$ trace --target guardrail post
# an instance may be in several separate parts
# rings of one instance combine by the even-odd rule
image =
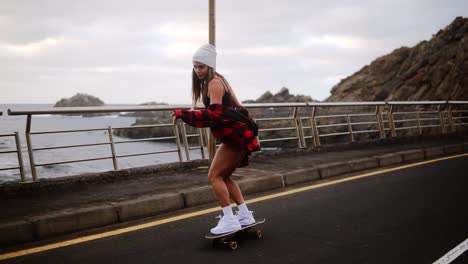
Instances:
[[[181,124],[182,128],[181,129],[182,133],[182,137],[185,151],[187,161],[188,160],[190,160],[189,148],[188,143],[187,135],[185,123],[183,123]]]
[[[29,158],[31,169],[32,177],[33,181],[37,181],[37,179],[38,177],[34,160],[34,158],[32,146],[32,141],[30,136],[31,124],[32,120],[32,116],[31,115],[27,115],[26,135],[26,139],[27,143]]]
[[[18,161],[19,165],[21,180],[21,182],[25,182],[26,181],[24,171],[24,165],[22,157],[21,146],[19,135],[19,133],[17,132],[15,132],[15,137],[17,152]]]
[[[117,171],[118,169],[117,159],[116,155],[115,146],[113,139],[113,130],[111,126],[108,126],[108,132],[110,143],[112,155],[113,163],[114,170]]]
[[[441,106],[439,103],[438,107],[437,111],[438,111],[439,118],[441,130],[441,133],[445,134],[446,132],[445,119],[444,121],[443,112],[441,110]]]
[[[201,127],[202,133],[203,131],[202,136],[204,140],[205,145],[208,156],[208,160],[210,159],[209,154],[209,143],[208,132],[209,134],[208,128],[202,128]]]
[[[313,105],[311,113],[309,117],[309,119],[311,130],[311,134],[312,138],[313,146],[317,146],[316,139],[316,135],[314,121],[313,122],[315,115],[315,111],[316,107],[314,106]]]
[[[351,142],[354,142],[355,141],[354,138],[352,127],[351,123],[351,119],[349,114],[346,114],[347,118],[348,128],[350,135]]]
[[[422,130],[420,118],[420,113],[418,110],[416,113],[416,117],[419,130],[419,134],[422,135]]]
[[[205,146],[203,138],[203,130],[201,128],[197,128],[198,134],[200,136],[198,136],[200,148],[202,159],[205,159],[205,153],[204,148]]]
[[[393,106],[391,105],[388,110],[388,117],[389,125],[391,132],[391,137],[396,137],[396,132],[394,120],[393,115]]]
[[[380,134],[380,138],[382,139],[386,137],[385,132],[385,128],[383,123],[382,114],[382,107],[380,106],[376,106],[376,110],[375,115],[376,113],[377,124]]]
[[[314,107],[311,118],[312,118],[312,125],[314,132],[314,141],[316,146],[320,146],[321,144],[320,140],[320,136],[319,131],[317,125],[316,114],[317,112],[315,107]]]
[[[176,144],[177,146],[177,150],[180,163],[181,162],[183,161],[181,148],[180,144],[180,140],[179,136],[177,123],[172,126],[174,135],[175,137]]]
[[[453,114],[452,111],[452,104],[449,104],[448,109],[448,113],[447,111],[449,124],[450,130],[451,132],[455,132],[455,127],[452,114]]]
[[[299,148],[303,148],[303,139],[301,131],[302,129],[302,125],[300,125],[301,122],[299,117],[299,121],[298,119],[298,108],[296,107],[294,107],[293,112],[293,118],[295,123],[297,136],[298,138],[298,144]]]
[[[305,148],[306,148],[305,134],[304,131],[301,117],[299,116],[297,120],[299,125],[299,129],[301,137],[302,147]]]

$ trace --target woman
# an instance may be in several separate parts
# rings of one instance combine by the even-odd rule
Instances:
[[[208,174],[209,179],[223,212],[223,215],[216,226],[209,231],[214,234],[220,234],[237,230],[243,225],[251,224],[255,222],[252,212],[248,210],[239,186],[231,177],[237,167],[243,167],[248,165],[248,155],[255,151],[259,151],[260,147],[256,135],[257,131],[255,123],[246,110],[242,106],[225,78],[215,71],[216,61],[216,50],[213,45],[205,44],[199,48],[193,56],[192,91],[194,104],[202,99],[206,110],[176,110],[172,113],[174,125],[179,118],[189,125],[196,127],[210,127],[214,137],[222,142],[212,161]],[[230,203],[230,196],[236,203],[239,210],[234,216]]]

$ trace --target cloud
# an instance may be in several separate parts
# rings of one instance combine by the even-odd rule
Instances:
[[[321,47],[322,46],[333,46],[338,48],[347,49],[364,49],[368,48],[368,44],[366,40],[355,36],[337,35],[329,35],[313,36],[313,35],[305,38],[302,45],[307,46]]]
[[[289,46],[256,46],[258,47],[244,48],[239,50],[239,53],[241,53],[249,55],[272,56],[283,56],[292,55],[296,53],[296,51],[293,47]]]
[[[78,41],[70,39],[64,38],[57,38],[50,37],[34,42],[19,44],[0,43],[0,50],[3,50],[7,55],[16,56],[35,56],[40,55],[49,51],[67,46],[71,46],[78,43]]]
[[[0,4],[0,67],[2,102],[53,103],[62,97],[68,97],[77,92],[87,92],[100,97],[108,103],[138,103],[152,100],[173,103],[190,103],[191,56],[201,44],[208,42],[208,1],[192,0],[158,1],[142,0],[137,4],[124,0],[81,1],[61,0],[2,0]],[[299,0],[287,3],[281,0],[231,1],[216,1],[216,42],[218,50],[218,70],[226,76],[241,100],[257,98],[267,90],[274,92],[287,85],[292,93],[301,93],[323,100],[336,82],[356,72],[374,59],[402,46],[411,46],[430,37],[448,24],[457,16],[468,13],[468,8],[464,1],[454,0],[444,1],[426,0],[402,1],[364,0],[337,1]]]
[[[174,68],[158,66],[136,65],[127,65],[123,66],[101,66],[93,68],[91,69],[93,70],[100,73],[123,73],[140,72],[153,73],[176,74],[187,74],[188,70],[183,68]]]

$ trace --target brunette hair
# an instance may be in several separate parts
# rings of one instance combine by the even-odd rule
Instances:
[[[203,80],[199,79],[196,74],[194,69],[192,69],[192,94],[193,106],[195,106],[197,102],[207,97],[208,91],[208,83],[216,77],[219,77],[227,87],[228,91],[232,95],[233,103],[238,107],[242,106],[241,105],[234,93],[230,85],[225,78],[221,74],[217,72],[211,67],[207,66],[208,70],[207,78]]]
[[[197,102],[201,99],[203,99],[207,96],[208,84],[214,77],[215,73],[214,69],[208,66],[208,73],[207,78],[203,80],[199,79],[197,75],[196,74],[194,69],[192,69],[192,95],[193,105],[195,106]]]

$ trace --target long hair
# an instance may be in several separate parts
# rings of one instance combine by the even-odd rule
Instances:
[[[194,69],[192,69],[192,102],[194,107],[198,101],[203,100],[207,97],[208,89],[208,84],[213,78],[217,77],[221,78],[224,83],[227,87],[232,96],[233,102],[239,108],[241,105],[230,85],[224,77],[224,76],[214,70],[213,68],[209,67],[208,70],[207,78],[201,81],[196,74]]]
[[[200,80],[196,74],[194,69],[192,69],[192,95],[193,105],[194,107],[199,100],[200,102],[200,99],[204,99],[207,95],[208,89],[208,83],[214,78],[216,73],[215,73],[214,69],[208,66],[208,74],[206,79],[202,80]]]

